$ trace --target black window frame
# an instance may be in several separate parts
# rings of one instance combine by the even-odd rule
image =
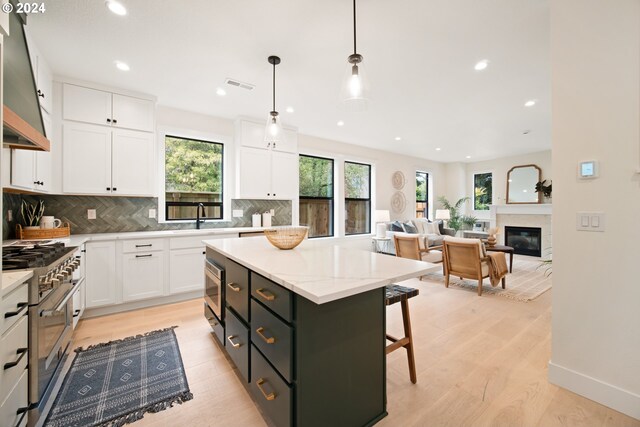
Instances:
[[[418,175],[425,175],[425,200],[418,200],[417,191],[417,186],[416,189],[416,218],[418,213],[417,204],[420,203],[424,203],[425,207],[423,213],[423,218],[428,218],[429,210],[429,173],[422,171],[416,171],[416,180]]]
[[[474,211],[488,211],[490,208],[490,206],[493,202],[493,172],[473,172],[472,184],[473,190],[472,206]],[[476,209],[476,176],[480,175],[491,175],[491,196],[489,201],[486,205],[486,209]]]
[[[308,196],[304,196],[300,195],[300,189],[299,192],[299,205],[298,209],[300,210],[300,201],[305,200],[329,200],[330,206],[329,228],[330,234],[326,235],[308,236],[309,239],[319,238],[334,237],[335,233],[335,159],[307,154],[299,154],[299,158],[304,157],[331,161],[331,191],[332,197]]]
[[[175,206],[195,206],[197,210],[200,203],[204,206],[219,207],[220,209],[220,217],[200,217],[201,220],[224,220],[224,164],[225,148],[224,143],[188,137],[169,134],[164,134],[165,144],[167,137],[198,142],[220,145],[221,149],[221,160],[220,173],[221,181],[220,202],[172,202],[167,201],[166,196],[167,192],[166,187],[166,150],[164,157],[164,184],[165,217],[165,222],[192,221],[197,220],[197,217],[189,218],[181,218],[169,219],[169,208]]]
[[[345,189],[344,207],[345,213],[345,236],[371,234],[371,213],[372,205],[371,199],[372,169],[372,165],[370,164],[352,161],[344,161],[343,167],[346,171],[346,164],[352,164],[359,165],[368,167],[368,198],[352,198],[346,197],[346,184],[343,182]],[[347,231],[346,224],[348,219],[346,215],[346,206],[348,201],[368,201],[369,219],[367,229],[368,227],[368,231],[363,232],[359,233],[348,233]],[[346,173],[343,174],[346,176]]]

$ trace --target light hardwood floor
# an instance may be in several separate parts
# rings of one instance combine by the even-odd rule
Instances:
[[[397,351],[387,357],[388,416],[379,423],[381,427],[398,426],[640,426],[639,421],[551,384],[547,380],[547,363],[550,356],[551,320],[551,290],[528,304],[490,295],[478,297],[475,291],[456,288],[445,289],[443,285],[415,279],[402,283],[420,289],[420,295],[410,300],[418,379],[415,385],[410,383],[405,352]],[[189,383],[195,399],[156,414],[147,414],[135,426],[186,426],[245,427],[266,425],[232,368],[213,341],[208,324],[203,317],[202,299],[81,321],[75,336],[74,346],[86,346],[174,325],[179,326],[176,331]],[[398,335],[403,331],[399,304],[388,307],[387,318],[389,332]]]

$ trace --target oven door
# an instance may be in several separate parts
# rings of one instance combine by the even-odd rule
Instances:
[[[211,310],[216,316],[218,320],[223,321],[223,288],[222,284],[224,280],[224,270],[219,267],[208,258],[205,262],[205,293],[204,297]]]

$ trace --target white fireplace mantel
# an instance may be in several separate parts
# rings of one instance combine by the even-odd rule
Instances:
[[[490,227],[498,227],[498,240],[500,244],[504,244],[504,226],[511,226],[540,227],[542,234],[542,240],[543,256],[548,256],[544,252],[550,248],[552,243],[552,226],[551,222],[552,208],[552,204],[510,204],[506,205],[490,205]]]
[[[499,214],[520,215],[552,215],[552,204],[507,204],[505,205],[490,205],[490,210],[491,218],[495,220],[495,215]]]

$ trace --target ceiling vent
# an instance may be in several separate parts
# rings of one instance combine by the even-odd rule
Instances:
[[[255,86],[251,84],[238,81],[233,79],[227,78],[225,81],[225,83],[230,85],[248,90],[253,90]]]

